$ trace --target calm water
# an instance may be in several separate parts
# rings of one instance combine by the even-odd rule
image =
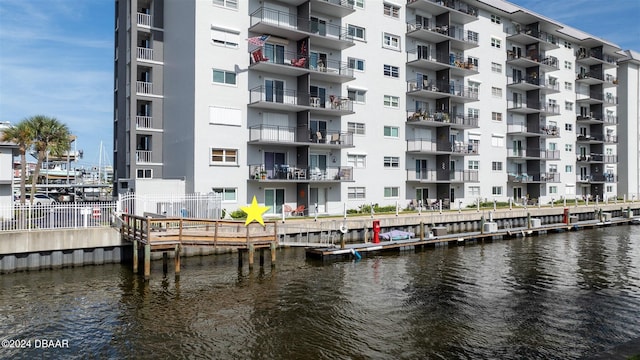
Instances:
[[[568,359],[585,357],[640,336],[640,227],[617,227],[495,242],[491,244],[447,248],[366,258],[358,262],[343,261],[323,265],[305,260],[303,249],[278,250],[278,266],[261,268],[238,270],[236,254],[184,259],[181,280],[176,283],[172,272],[164,278],[161,262],[153,262],[151,280],[147,285],[126,266],[113,265],[0,275],[0,339],[32,339],[31,349],[0,349],[1,358],[209,358],[232,359],[536,359]],[[69,341],[67,349],[35,348],[35,339]]]

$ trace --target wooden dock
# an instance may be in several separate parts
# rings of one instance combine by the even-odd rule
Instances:
[[[166,272],[168,252],[174,251],[175,271],[177,277],[180,273],[180,252],[183,247],[201,247],[206,246],[230,248],[238,250],[240,266],[242,263],[242,254],[247,251],[248,255],[249,268],[253,267],[255,250],[260,250],[260,266],[264,263],[264,256],[263,251],[268,248],[271,252],[271,262],[273,266],[276,260],[277,236],[277,222],[266,222],[264,227],[256,223],[251,223],[247,226],[241,221],[218,220],[183,218],[156,218],[122,214],[121,236],[122,240],[133,243],[133,271],[138,272],[139,254],[140,250],[144,251],[144,277],[148,280],[150,276],[150,266],[151,252],[163,252],[164,268]]]
[[[600,227],[630,224],[633,219],[625,218],[614,218],[608,221],[588,220],[569,224],[561,223],[549,224],[537,227],[523,227],[503,229],[492,232],[470,232],[449,234],[438,236],[425,236],[424,231],[419,234],[419,238],[401,240],[383,241],[375,243],[342,244],[338,246],[319,247],[306,249],[306,257],[326,260],[332,260],[348,258],[358,259],[367,254],[372,254],[405,250],[420,249],[426,247],[434,247],[438,245],[463,245],[467,243],[473,243],[489,241],[500,239],[533,236],[554,232],[575,231]]]

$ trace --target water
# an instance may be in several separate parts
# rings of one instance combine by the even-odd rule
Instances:
[[[0,349],[1,358],[195,358],[240,359],[487,359],[572,359],[588,356],[640,336],[640,227],[621,226],[459,247],[454,247],[365,258],[358,262],[345,261],[326,264],[305,260],[303,249],[278,250],[278,265],[273,268],[237,269],[237,254],[183,259],[182,277],[177,284],[172,273],[164,278],[161,262],[154,262],[149,284],[131,273],[129,266],[113,265],[0,275],[0,339],[31,339],[31,349]],[[69,348],[35,348],[36,340],[68,340]]]

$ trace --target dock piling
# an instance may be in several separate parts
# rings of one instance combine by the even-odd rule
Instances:
[[[150,279],[150,270],[151,252],[151,248],[150,244],[145,244],[144,247],[144,276],[146,282]]]
[[[133,240],[133,272],[136,273],[138,272],[138,264],[139,260],[138,247],[138,242],[137,240]]]
[[[176,280],[178,280],[180,275],[181,261],[180,256],[181,248],[179,244],[178,243],[175,247],[174,266],[175,264],[175,274]]]
[[[163,274],[165,274],[165,276],[168,272],[168,254],[165,250],[163,253]]]

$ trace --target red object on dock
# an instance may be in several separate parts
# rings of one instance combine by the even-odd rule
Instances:
[[[375,243],[379,243],[380,241],[379,237],[380,229],[380,221],[378,220],[374,220],[373,223],[373,238],[372,242]]]
[[[569,212],[569,208],[567,207],[564,208],[563,219],[563,223],[568,224],[570,223]]]

